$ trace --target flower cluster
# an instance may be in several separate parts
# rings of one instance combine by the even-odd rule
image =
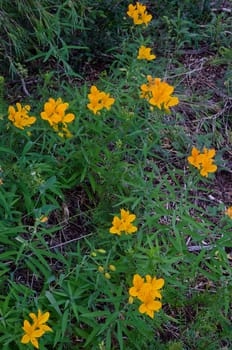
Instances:
[[[148,48],[142,45],[139,49],[139,53],[138,54],[137,59],[141,60],[144,59],[150,61],[155,59],[157,57],[153,54],[151,54],[151,48]]]
[[[232,206],[228,207],[228,208],[225,212],[226,215],[229,216],[230,219],[232,219]]]
[[[40,113],[42,119],[47,120],[52,128],[62,137],[66,136],[67,138],[72,136],[70,132],[67,127],[67,123],[72,122],[75,118],[74,114],[71,113],[65,114],[66,110],[69,106],[69,104],[63,102],[61,98],[56,99],[51,98],[44,104],[44,111]],[[16,103],[16,110],[14,106],[9,106],[8,111],[8,118],[14,125],[16,127],[23,130],[26,127],[30,126],[36,122],[37,118],[33,116],[29,116],[28,114],[31,108],[29,104],[23,107],[20,103]],[[29,131],[27,135],[30,135]]]
[[[105,92],[99,91],[95,85],[93,85],[90,90],[90,94],[88,94],[88,96],[90,103],[86,106],[95,114],[100,114],[98,113],[101,109],[105,108],[108,110],[110,110],[111,106],[115,101],[115,99],[110,97],[110,94],[106,94]]]
[[[191,154],[192,155],[187,158],[189,163],[195,167],[200,170],[200,174],[205,177],[208,177],[208,173],[212,173],[216,171],[218,167],[214,164],[214,160],[213,158],[215,155],[215,149],[211,149],[209,150],[206,148],[203,149],[203,153],[199,153],[201,152],[195,147],[193,147],[192,150]]]
[[[164,279],[160,278],[161,279],[156,279],[156,277],[151,277],[150,275],[146,275],[146,282],[139,274],[135,274],[133,278],[133,286],[129,290],[130,299],[129,297],[129,303],[133,303],[134,297],[138,298],[142,303],[139,308],[139,312],[143,314],[144,313],[154,319],[154,311],[158,311],[162,308],[162,303],[158,300],[162,298],[161,294],[159,290],[163,287],[164,283]]]
[[[120,210],[121,218],[117,217],[119,216],[114,216],[114,218],[112,222],[112,226],[109,231],[110,233],[114,234],[121,235],[122,232],[125,232],[127,234],[131,234],[137,231],[137,227],[131,224],[136,219],[136,215],[132,214],[130,214],[130,212],[123,209]]]
[[[59,136],[64,137],[64,134],[67,138],[72,136],[70,132],[67,127],[67,123],[71,122],[75,119],[75,115],[71,113],[65,114],[66,110],[69,106],[69,104],[68,103],[64,103],[60,97],[56,100],[52,98],[48,98],[50,99],[44,104],[44,111],[40,113],[42,119],[47,120],[52,128],[57,132],[59,133]]]
[[[29,127],[32,124],[36,122],[36,117],[32,116],[29,116],[28,113],[29,112],[31,108],[30,105],[27,105],[23,107],[20,103],[16,103],[16,110],[13,106],[9,106],[8,111],[8,118],[14,125],[16,127],[23,130],[25,127]]]
[[[31,342],[34,347],[38,349],[39,349],[39,345],[38,340],[45,332],[52,331],[50,327],[45,324],[48,320],[50,315],[48,311],[43,314],[39,309],[38,312],[38,316],[35,315],[37,314],[31,313],[29,315],[33,321],[32,325],[28,320],[24,320],[24,326],[22,327],[25,332],[21,340],[21,343],[26,344],[30,342]]]
[[[148,74],[147,78],[148,82],[147,84],[142,84],[141,87],[141,92],[142,90],[140,97],[143,98],[147,99],[152,106],[156,106],[160,109],[164,108],[167,112],[170,112],[169,107],[176,106],[179,102],[178,98],[170,95],[174,92],[174,87],[165,82],[162,82],[160,78],[154,78]]]
[[[105,275],[103,276],[107,279],[110,279],[111,278],[111,274],[101,265],[98,266],[98,271],[103,274]],[[108,266],[108,270],[115,272],[116,270],[116,269],[115,265],[111,264],[109,265]]]
[[[148,24],[152,19],[152,15],[148,14],[146,10],[146,6],[142,5],[141,3],[137,2],[136,5],[134,5],[130,4],[128,7],[127,15],[133,19],[134,23],[134,24],[139,25],[143,24],[148,25]]]

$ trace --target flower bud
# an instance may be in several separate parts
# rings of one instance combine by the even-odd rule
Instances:
[[[102,266],[98,266],[98,271],[101,273],[105,272],[104,271],[104,267]]]
[[[41,223],[46,223],[48,221],[48,217],[46,216],[41,216],[39,220]]]
[[[98,249],[97,251],[102,254],[105,254],[106,252],[106,250],[102,249]]]
[[[110,279],[111,277],[111,276],[107,271],[104,275],[106,279]]]
[[[112,271],[116,271],[116,269],[115,265],[110,264],[109,267],[110,270]]]

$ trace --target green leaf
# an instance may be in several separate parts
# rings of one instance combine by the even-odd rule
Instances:
[[[47,191],[45,190],[51,189],[51,187],[55,184],[57,180],[56,176],[53,176],[51,177],[45,182],[40,185],[39,190],[41,194],[43,194]]]
[[[51,305],[56,311],[59,315],[60,316],[62,316],[62,313],[56,300],[54,297],[54,296],[50,291],[46,291],[45,294],[45,295],[49,301]]]
[[[66,332],[69,320],[69,309],[66,309],[63,314],[62,316],[61,323],[61,331],[62,337],[64,337],[65,333]]]

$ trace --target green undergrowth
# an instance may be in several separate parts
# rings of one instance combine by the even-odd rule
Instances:
[[[39,340],[39,349],[54,349],[127,350],[132,349],[202,350],[231,349],[231,236],[232,220],[224,211],[231,205],[231,118],[229,105],[231,101],[230,46],[227,35],[229,24],[228,15],[216,4],[213,12],[209,1],[198,1],[199,11],[188,1],[156,2],[146,1],[147,9],[154,17],[147,27],[133,25],[133,21],[126,14],[129,1],[113,1],[110,9],[107,1],[93,2],[86,1],[42,1],[39,6],[27,1],[8,4],[0,0],[1,27],[2,47],[0,61],[5,57],[0,84],[0,154],[0,343],[3,350],[34,348],[30,343],[21,344],[23,322],[39,309],[50,314],[48,322],[53,331],[45,333]],[[129,292],[134,274],[155,276],[166,280],[162,292],[162,309],[152,318],[138,311],[139,301],[129,302]],[[173,94],[179,98],[179,104],[169,112],[151,107],[146,99],[140,98],[140,86],[147,83],[147,75],[165,80],[175,88]],[[68,112],[76,116],[68,125],[72,138],[61,137],[40,115],[50,97],[69,103]],[[217,171],[204,178],[187,160],[193,146],[216,150]],[[136,215],[137,232],[130,235],[115,235],[109,233],[113,218],[119,215],[122,208]],[[36,122],[22,131],[8,120],[8,106],[17,103],[31,106],[30,116],[36,116]],[[93,84],[116,100],[109,110],[103,109],[96,115],[88,108],[90,89]],[[151,62],[137,59],[140,45],[150,47],[157,58]]]

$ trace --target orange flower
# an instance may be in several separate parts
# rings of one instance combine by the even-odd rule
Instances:
[[[23,107],[22,106],[20,103],[16,103],[16,105],[17,111],[13,106],[9,106],[8,111],[9,113],[8,118],[14,125],[16,127],[23,130],[26,127],[30,126],[36,122],[36,117],[32,116],[29,116],[28,113],[30,110],[30,105],[27,105]]]
[[[162,82],[160,78],[152,78],[151,76],[147,76],[148,83],[146,84],[141,85],[142,95],[141,93],[141,98],[147,98],[149,102],[152,106],[156,106],[160,109],[164,108],[167,112],[170,112],[169,107],[176,106],[179,102],[178,98],[170,95],[174,92],[174,87],[165,82]]]
[[[187,158],[189,163],[194,166],[198,168],[199,170],[200,166],[200,157],[199,159],[200,151],[195,147],[192,148],[192,152],[191,156],[190,156]]]
[[[111,106],[115,101],[115,99],[110,97],[110,94],[106,94],[105,92],[99,91],[95,85],[93,85],[90,90],[90,94],[88,94],[88,96],[90,103],[86,106],[95,114],[99,114],[99,111],[104,108],[105,108],[108,110],[110,110]]]
[[[170,86],[169,84],[165,82],[161,82],[161,79],[157,78],[155,78],[155,83],[151,88],[151,93],[152,97],[149,99],[149,103],[154,106],[156,106],[160,109],[164,108],[165,110],[169,112],[169,107],[176,106],[179,102],[179,101],[177,97],[173,97],[170,95],[174,92],[174,87]]]
[[[213,149],[208,150],[207,148],[204,148],[202,154],[196,147],[192,147],[192,155],[187,158],[189,163],[194,166],[200,170],[200,174],[205,177],[208,177],[208,173],[214,172],[217,170],[217,166],[214,164],[214,160],[212,159],[215,155],[216,151]]]
[[[126,232],[124,233],[129,234],[136,232],[137,231],[137,227],[131,224],[136,219],[136,215],[132,214],[130,214],[130,212],[123,209],[121,209],[120,214],[121,214],[121,218],[115,216],[112,222],[112,226],[109,231],[110,233],[115,234],[121,235],[122,232]]]
[[[129,234],[137,231],[137,227],[132,225],[131,222],[132,222],[136,219],[136,215],[132,214],[131,215],[129,211],[125,211],[124,209],[121,209],[121,217],[122,227],[123,231],[124,231]]]
[[[128,7],[127,15],[133,19],[134,23],[134,24],[138,25],[145,24],[147,27],[148,23],[152,20],[152,15],[148,14],[146,10],[146,6],[142,5],[141,3],[137,2],[136,5],[134,5],[130,4]]]
[[[155,84],[155,78],[151,78],[153,77],[149,75],[147,77],[148,83],[146,84],[142,84],[141,87],[140,86],[142,92],[140,97],[143,98],[149,98],[150,95],[151,97],[151,89]]]
[[[112,225],[113,225],[110,229],[110,233],[115,234],[121,235],[122,229],[122,223],[120,218],[116,216],[113,218]]]
[[[142,303],[139,308],[139,313],[145,313],[152,318],[154,318],[154,312],[159,311],[163,304],[156,298],[160,299],[162,298],[161,294],[159,290],[163,287],[164,283],[164,279],[161,278],[157,280],[155,276],[153,279],[150,275],[146,275],[146,283],[140,275],[136,274],[133,278],[133,286],[129,290],[129,301],[130,305],[133,301],[133,297],[137,297]]]
[[[214,157],[216,153],[215,149],[209,149],[208,151],[208,149],[204,147],[203,150],[204,153],[203,154],[204,156],[210,159],[212,159]]]
[[[21,341],[22,344],[26,344],[30,342],[31,342],[34,347],[38,349],[39,349],[39,346],[37,338],[40,338],[45,332],[44,330],[40,329],[36,329],[35,325],[33,323],[32,325],[28,322],[30,321],[25,320],[24,322],[24,326],[22,327],[25,332],[25,333],[22,338]]]
[[[48,311],[43,314],[39,309],[38,311],[38,316],[35,315],[37,314],[31,313],[28,315],[33,319],[33,324],[30,324],[30,322],[26,320],[24,320],[24,326],[22,327],[25,332],[25,333],[21,339],[21,343],[26,344],[30,342],[31,342],[34,347],[38,349],[39,349],[39,345],[37,337],[38,338],[40,338],[44,333],[48,331],[53,331],[50,327],[45,324],[48,320],[50,315]]]
[[[135,274],[133,278],[133,287],[130,288],[129,291],[130,296],[135,297],[137,297],[144,283],[144,277],[143,279],[140,275],[136,274]]]
[[[205,157],[204,154],[201,158],[201,165],[200,174],[203,176],[208,177],[208,173],[212,173],[216,171],[217,169],[217,167],[214,163],[213,165],[214,160],[210,159],[211,158]]]
[[[64,103],[60,97],[56,100],[52,98],[49,98],[48,103],[47,101],[44,105],[44,111],[40,113],[42,119],[47,120],[52,128],[57,132],[58,132],[58,135],[62,137],[66,136],[67,137],[71,137],[72,135],[68,129],[67,127],[67,123],[71,123],[75,118],[75,115],[71,113],[66,114],[66,110],[69,106],[69,103]]]
[[[41,329],[45,332],[48,331],[52,331],[52,329],[48,326],[44,324],[49,320],[50,314],[49,312],[45,312],[44,315],[39,308],[38,312],[38,316],[35,315],[37,314],[31,313],[29,315],[32,319],[36,328],[40,328]]]
[[[52,98],[49,98],[48,103],[47,101],[44,105],[44,111],[40,114],[42,119],[47,120],[49,123],[51,127],[56,128],[59,123],[64,124],[62,125],[66,126],[66,123],[70,123],[71,122],[75,119],[75,115],[71,113],[65,114],[66,109],[69,107],[69,103],[64,103],[60,97],[56,100]]]
[[[157,57],[153,54],[151,54],[151,48],[146,48],[145,46],[141,46],[139,49],[139,52],[137,58],[138,59],[142,60],[143,59],[150,61],[151,60],[153,60]]]
[[[159,301],[154,300],[150,294],[148,293],[144,295],[143,302],[140,306],[139,308],[139,312],[141,313],[145,313],[152,318],[154,318],[154,312],[160,310],[162,306],[162,303]]]
[[[157,298],[161,299],[162,297],[160,292],[159,291],[164,285],[165,282],[164,279],[160,278],[161,279],[156,279],[156,277],[152,278],[151,277],[150,275],[146,275],[146,282],[151,285],[151,293],[153,298]]]
[[[228,207],[228,208],[225,212],[226,215],[230,217],[228,218],[231,218],[232,220],[232,206]]]

